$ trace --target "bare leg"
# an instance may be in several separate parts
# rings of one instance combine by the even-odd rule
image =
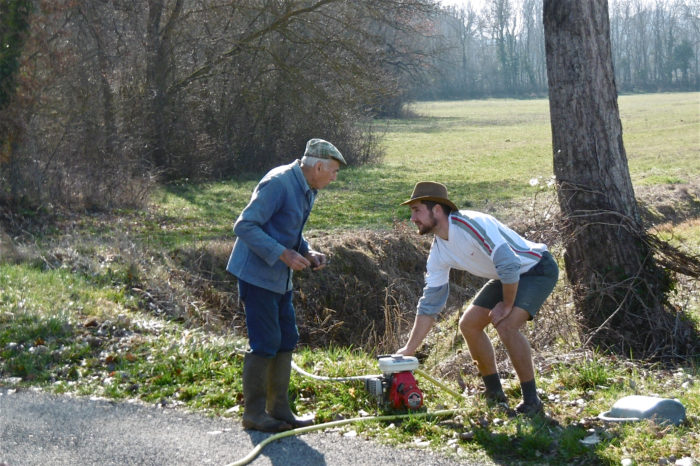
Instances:
[[[468,346],[471,356],[476,363],[480,374],[484,376],[497,373],[497,368],[494,349],[488,336],[484,330],[486,326],[490,324],[489,309],[474,305],[470,305],[461,317],[459,323],[460,330]]]
[[[498,325],[497,330],[500,338],[505,346],[512,364],[521,383],[533,380],[535,376],[530,344],[523,334],[520,332],[520,328],[526,323],[529,318],[529,314],[521,308],[514,307],[511,313]]]

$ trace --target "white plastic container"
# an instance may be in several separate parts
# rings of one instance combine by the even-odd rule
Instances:
[[[658,397],[633,395],[622,398],[615,403],[610,411],[599,414],[599,419],[610,422],[621,422],[638,421],[642,419],[649,419],[660,424],[669,423],[677,425],[683,422],[686,419],[685,408],[679,400]]]
[[[385,374],[389,374],[407,371],[412,371],[418,368],[419,363],[416,357],[410,356],[405,356],[398,354],[379,358],[378,361],[380,370]]]

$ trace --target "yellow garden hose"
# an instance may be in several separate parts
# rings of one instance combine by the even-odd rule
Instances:
[[[458,412],[463,412],[467,408],[458,408],[456,409],[440,410],[432,412],[417,412],[405,414],[359,417],[335,421],[299,428],[278,433],[268,437],[254,447],[247,456],[226,466],[242,466],[251,462],[262,450],[266,445],[274,441],[287,437],[330,428],[363,421],[389,421],[398,419],[434,416],[436,417],[453,415]],[[379,375],[371,375],[344,377],[332,377],[320,376],[306,372],[292,361],[292,366],[296,371],[305,376],[313,378],[317,380],[332,381],[337,381],[360,380],[377,377]],[[415,369],[415,372],[449,393],[459,400],[463,400],[463,396],[448,387],[447,385],[420,369]]]
[[[339,381],[362,380],[380,377],[380,375],[366,375],[360,376],[338,377],[319,376],[305,371],[292,361],[292,368],[300,374],[317,380],[330,381]],[[463,399],[462,395],[448,387],[445,383],[440,381],[421,369],[415,369],[414,372],[420,375],[428,380],[432,383],[441,388],[459,400]]]
[[[366,375],[358,376],[336,377],[321,376],[310,373],[306,371],[301,368],[292,360],[291,364],[293,369],[302,375],[316,380],[329,381],[339,381],[362,380],[374,378],[382,376],[380,375]]]
[[[226,466],[242,466],[251,462],[262,450],[267,444],[285,437],[336,427],[352,423],[364,421],[388,421],[412,417],[421,417],[434,416],[436,417],[452,415],[466,410],[466,408],[459,408],[448,410],[440,410],[432,412],[424,412],[394,415],[360,417],[329,422],[282,432],[272,435],[258,444],[251,450],[247,456]]]
[[[459,393],[451,389],[443,382],[433,377],[426,372],[420,369],[415,369],[414,372],[420,375],[444,390],[449,393],[456,398],[461,401],[464,397]]]

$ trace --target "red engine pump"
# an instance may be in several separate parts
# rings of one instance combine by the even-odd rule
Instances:
[[[418,368],[418,361],[416,357],[399,355],[379,356],[379,366],[383,374],[382,376],[365,380],[365,386],[368,391],[377,398],[378,402],[383,403],[396,410],[406,408],[415,411],[423,406],[423,395],[411,371]]]
[[[389,398],[392,408],[397,409],[406,408],[414,410],[419,409],[423,404],[423,396],[422,392],[418,387],[412,372],[408,371],[394,373],[390,385]]]

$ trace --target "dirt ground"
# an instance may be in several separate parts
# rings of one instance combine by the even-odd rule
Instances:
[[[677,224],[684,221],[700,217],[700,177],[691,183],[677,184],[671,184],[636,187],[635,190],[637,199],[644,212],[644,220],[648,223],[654,225],[665,223]]]

